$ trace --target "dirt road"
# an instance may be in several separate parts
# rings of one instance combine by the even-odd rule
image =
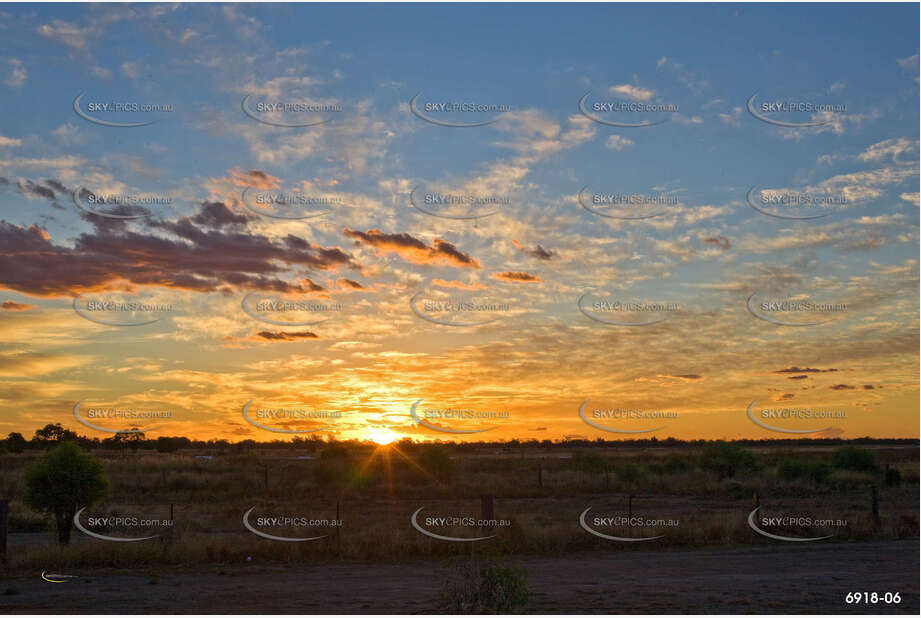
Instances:
[[[557,558],[533,557],[517,559],[527,572],[531,597],[528,613],[919,613],[919,543],[915,541],[881,542],[795,545],[782,543],[771,547],[682,551],[621,551],[580,553]],[[110,572],[82,573],[75,569],[68,583],[46,583],[39,576],[1,578],[0,587],[0,612],[9,613],[429,613],[435,611],[435,600],[445,574],[443,564],[435,561],[417,561],[400,564],[339,563],[285,568],[251,565],[226,567],[210,566],[197,571],[163,572],[156,579],[145,573]],[[845,604],[845,595],[849,592],[900,592],[901,604]]]

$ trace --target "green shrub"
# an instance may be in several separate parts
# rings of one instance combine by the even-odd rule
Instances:
[[[759,466],[754,454],[740,446],[722,441],[717,441],[706,446],[701,456],[700,464],[702,468],[714,473],[721,479],[734,477],[737,472],[755,470]]]
[[[607,469],[608,465],[607,461],[603,456],[596,452],[586,451],[576,451],[571,459],[573,468],[580,472],[591,475],[603,473]]]
[[[53,448],[43,457],[27,467],[24,472],[26,487],[25,502],[36,511],[53,515],[57,526],[59,543],[63,545],[69,544],[74,515],[78,509],[89,506],[101,498],[109,487],[102,462],[94,456],[84,451],[74,442],[65,441]]]
[[[832,463],[835,468],[860,472],[876,472],[878,469],[875,453],[869,449],[848,445],[840,448],[835,451],[832,457]]]
[[[522,613],[529,599],[529,593],[524,572],[516,566],[501,563],[493,557],[479,560],[469,560],[444,582],[438,603],[440,613],[453,614],[503,614]]]
[[[634,483],[640,480],[644,477],[645,473],[644,469],[632,462],[626,462],[617,465],[615,469],[617,475],[620,480],[626,483]]]
[[[831,466],[824,462],[820,461],[793,459],[784,459],[779,463],[777,471],[780,478],[784,480],[791,481],[803,479],[810,479],[817,484],[824,482],[832,472]]]
[[[675,474],[689,471],[693,466],[692,461],[685,457],[674,455],[670,455],[660,462],[654,462],[649,464],[649,470],[657,474]]]
[[[896,487],[900,485],[902,479],[900,470],[896,468],[887,467],[885,471],[885,485],[888,487]]]

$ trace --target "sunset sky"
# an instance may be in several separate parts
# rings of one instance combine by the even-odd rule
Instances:
[[[535,6],[523,11],[503,6],[5,5],[0,9],[0,436],[57,422],[88,436],[110,436],[77,422],[73,407],[169,412],[155,421],[90,420],[111,431],[148,425],[147,436],[272,440],[310,433],[362,439],[386,429],[417,440],[619,438],[919,437],[919,70],[916,5]],[[113,299],[170,306],[148,315],[80,311],[88,301]],[[90,194],[170,199],[145,209],[89,205]],[[327,200],[328,206],[270,209],[258,196],[286,193]],[[837,304],[838,311],[770,313],[761,303],[788,300]],[[426,207],[426,193],[497,200],[485,206]],[[335,307],[330,312],[259,312],[267,299]],[[659,205],[592,207],[593,195],[646,196]],[[410,414],[417,401],[417,418],[438,410],[470,410],[493,419],[428,419],[428,428]],[[258,103],[323,104],[340,112],[260,112]],[[108,112],[88,106],[108,102],[167,105],[172,111]],[[430,307],[451,298],[496,306],[491,311],[437,312]],[[790,433],[768,430],[749,419],[763,408],[801,411],[798,418],[758,418]],[[764,206],[770,198],[797,195],[823,200],[831,206]],[[440,112],[440,101],[504,106],[496,112]],[[792,111],[760,106],[775,101],[810,102],[844,110]],[[629,312],[596,309],[615,302],[658,303],[670,310]],[[592,113],[594,101],[676,109]],[[317,414],[313,420],[257,418],[257,411],[285,409]],[[648,418],[591,418],[595,410],[640,412]],[[634,434],[603,431],[579,418],[583,412],[595,423]],[[831,409],[836,418],[800,417]]]

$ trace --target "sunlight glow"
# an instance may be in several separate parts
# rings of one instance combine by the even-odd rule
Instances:
[[[398,435],[386,428],[374,428],[365,433],[365,439],[371,440],[379,445],[386,445],[391,443],[397,439]]]

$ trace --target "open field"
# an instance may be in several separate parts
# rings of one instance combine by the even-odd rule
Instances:
[[[645,543],[617,543],[619,551],[709,547],[772,546],[779,542],[755,533],[747,519],[756,504],[761,507],[756,519],[785,516],[824,521],[816,523],[799,520],[766,526],[770,532],[791,537],[831,536],[834,542],[918,539],[918,445],[882,444],[857,449],[872,458],[872,471],[835,458],[840,446],[792,446],[730,447],[714,453],[703,447],[639,448],[608,446],[573,448],[455,448],[426,445],[320,445],[287,449],[213,450],[204,459],[200,452],[99,451],[111,484],[107,496],[80,515],[89,531],[113,537],[155,537],[142,542],[113,542],[91,538],[75,529],[70,547],[58,548],[51,518],[31,511],[23,502],[22,469],[42,451],[2,455],[0,495],[10,496],[10,571],[19,573],[48,568],[126,568],[255,563],[287,565],[335,560],[394,561],[465,555],[471,544],[434,540],[414,528],[410,518],[421,508],[420,523],[431,517],[465,517],[496,520],[489,526],[437,522],[425,527],[438,534],[461,538],[488,533],[496,537],[482,542],[503,555],[555,555],[590,550],[608,550],[612,541],[592,535],[580,523],[580,515],[588,509],[587,525],[601,533],[623,537],[662,537]],[[258,530],[285,538],[324,537],[308,543],[268,541],[244,527],[243,516],[248,510]],[[315,521],[257,525],[261,517],[301,517]],[[159,521],[157,525],[98,522],[105,517]],[[878,490],[879,518],[872,516],[873,485]],[[608,517],[635,518],[629,521],[595,520]],[[491,496],[492,513],[483,502]]]
[[[918,444],[904,441],[852,444],[687,444],[649,447],[606,444],[563,446],[312,443],[269,447],[213,447],[164,452],[151,449],[95,450],[110,485],[103,499],[82,511],[68,547],[59,546],[52,518],[26,506],[24,471],[45,452],[40,448],[0,456],[0,496],[10,496],[8,558],[0,585],[0,610],[16,613],[492,613],[497,612],[570,613],[731,612],[918,613]],[[497,606],[489,593],[526,590],[511,606]],[[878,603],[846,604],[848,592],[878,593]],[[886,593],[899,593],[899,603],[884,603]]]

